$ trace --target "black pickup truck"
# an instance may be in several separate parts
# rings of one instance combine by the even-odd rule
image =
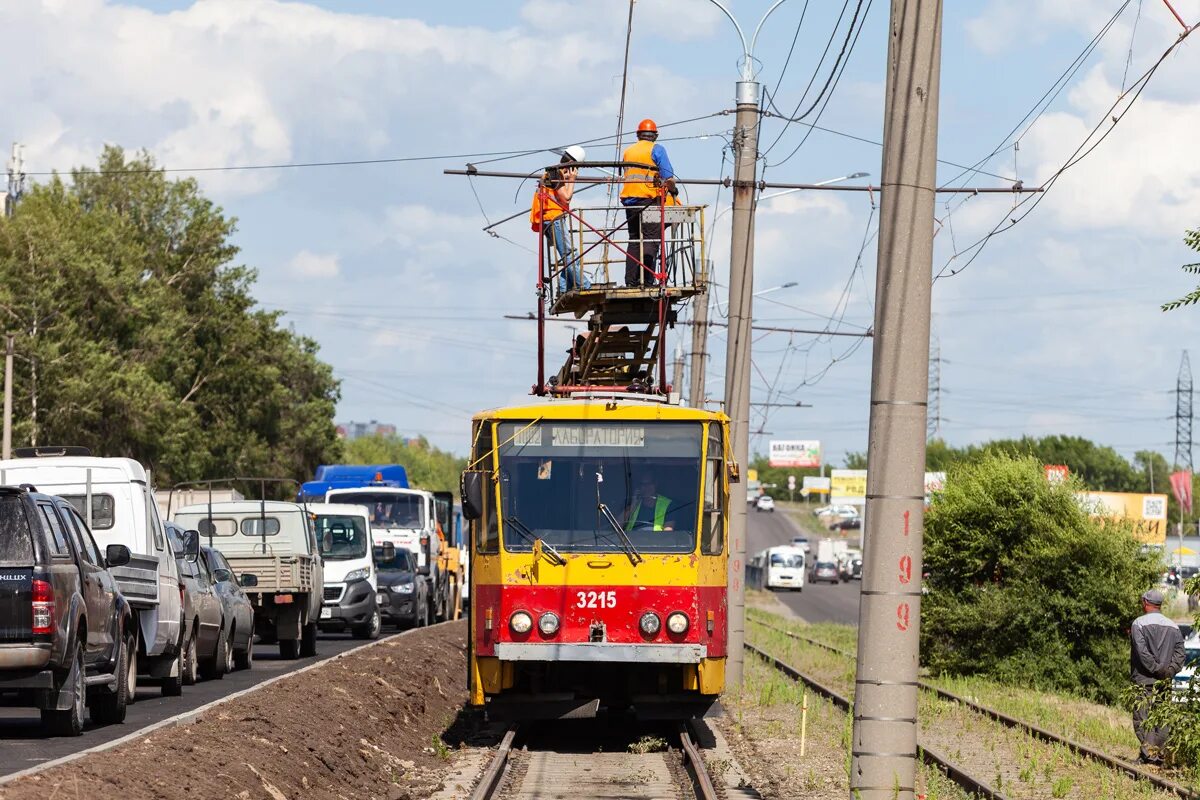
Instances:
[[[43,728],[51,735],[73,736],[82,733],[85,704],[95,724],[123,723],[131,685],[136,685],[136,632],[131,611],[108,568],[129,562],[131,552],[124,545],[111,545],[101,554],[83,520],[66,500],[38,493],[31,487],[0,486],[0,695],[40,710]]]

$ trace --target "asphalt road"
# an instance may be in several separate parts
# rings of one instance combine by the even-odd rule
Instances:
[[[777,592],[775,596],[801,618],[811,623],[828,622],[856,625],[858,621],[860,581],[852,581],[836,585],[825,583],[807,584],[802,592]],[[790,543],[792,537],[804,533],[788,517],[783,511],[769,512],[759,512],[751,508],[748,512],[747,539],[748,556],[771,546]],[[814,545],[814,536],[806,533]]]
[[[296,670],[362,644],[348,634],[319,636],[318,656],[288,661],[279,660],[277,647],[256,644],[253,669],[246,671],[236,671],[219,680],[202,680],[195,685],[184,687],[182,697],[164,698],[158,686],[139,685],[136,702],[130,706],[124,724],[97,727],[87,722],[82,736],[75,738],[48,738],[42,735],[37,709],[0,707],[0,775],[5,775],[128,735],[143,727],[203,705],[276,676]],[[385,636],[393,632],[390,628],[385,630]]]

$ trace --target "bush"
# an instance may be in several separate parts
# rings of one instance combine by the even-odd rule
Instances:
[[[1128,525],[1088,517],[1075,499],[1076,484],[1047,482],[1040,461],[998,452],[952,468],[945,488],[925,517],[924,561],[929,592],[922,600],[922,652],[924,663],[935,673],[988,676],[1002,681],[1075,692],[1105,702],[1117,702],[1128,681],[1128,627],[1138,613],[1138,596],[1155,581],[1160,568],[1158,557],[1144,556]]]

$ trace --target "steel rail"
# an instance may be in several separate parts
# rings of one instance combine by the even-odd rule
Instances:
[[[947,756],[926,746],[918,738],[918,755],[923,762],[940,770],[952,781],[968,792],[988,800],[1009,800],[1006,795],[952,762]],[[845,712],[850,713],[852,704],[850,700],[831,688],[797,670],[793,667],[748,643],[743,643],[745,649],[761,658],[777,670],[791,678],[808,686]]]
[[[713,782],[701,753],[686,725],[681,725],[680,730],[680,739],[683,755],[684,765],[692,780],[692,788],[698,800],[719,800],[720,796]]]
[[[1049,743],[1063,746],[1077,754],[1088,758],[1139,781],[1145,781],[1160,789],[1170,792],[1185,800],[1200,800],[1200,793],[1184,785],[1143,769],[1133,763],[1111,755],[1086,744],[1052,732],[1033,723],[1013,717],[998,710],[981,704],[925,681],[918,680],[918,685],[921,689],[932,693],[945,700],[959,704],[979,714],[990,718],[1008,727],[1021,730],[1033,737]],[[754,623],[778,633],[847,658],[854,658],[851,654],[830,645],[757,620],[749,620]]]
[[[495,754],[483,772],[478,783],[470,795],[470,800],[490,800],[495,797],[509,766],[509,759],[517,730],[517,726],[513,725],[508,728],[501,741]]]

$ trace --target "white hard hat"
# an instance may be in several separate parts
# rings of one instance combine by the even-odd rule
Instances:
[[[578,145],[570,145],[562,152],[578,163],[586,160],[586,152],[584,148]]]

